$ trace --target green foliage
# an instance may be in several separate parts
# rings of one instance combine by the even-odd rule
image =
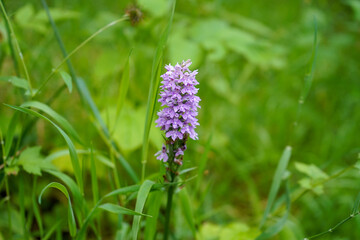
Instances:
[[[160,105],[157,101],[160,75],[164,73],[164,64],[179,62],[190,58],[193,62],[192,70],[198,69],[199,95],[202,99],[199,114],[199,141],[189,141],[175,194],[170,226],[170,239],[224,240],[229,239],[315,239],[319,238],[351,240],[360,238],[359,207],[359,171],[360,113],[358,109],[360,94],[358,78],[360,74],[358,32],[360,21],[360,6],[357,0],[337,1],[233,1],[187,0],[179,1],[153,0],[126,1],[69,1],[1,0],[0,38],[0,239],[160,239],[164,238],[166,190],[172,185],[162,178],[166,170],[154,156],[164,141],[162,132],[153,124]],[[37,201],[40,195],[44,201],[40,206]],[[60,191],[45,191],[49,186]]]
[[[18,160],[18,165],[22,166],[25,171],[31,174],[38,175],[42,176],[41,171],[43,169],[49,169],[53,168],[53,165],[49,162],[44,160],[40,153],[41,147],[39,146],[35,146],[37,147],[31,147],[24,150],[21,154]]]

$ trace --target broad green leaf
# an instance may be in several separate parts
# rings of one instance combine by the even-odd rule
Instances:
[[[145,203],[148,197],[149,193],[151,189],[154,184],[154,182],[147,180],[145,180],[143,184],[141,186],[138,192],[136,201],[135,210],[137,212],[142,213],[145,205]],[[133,220],[132,231],[133,235],[132,238],[133,240],[137,240],[138,233],[140,229],[140,224],[141,216],[135,216]]]
[[[71,76],[66,72],[64,71],[59,71],[59,73],[64,81],[70,93],[72,92],[72,80]]]
[[[276,170],[271,186],[268,198],[268,200],[264,214],[260,224],[260,228],[263,226],[267,218],[267,217],[271,210],[281,184],[281,181],[286,170],[289,161],[291,156],[292,148],[288,145],[284,150],[281,157]]]
[[[68,146],[75,174],[75,176],[81,190],[83,190],[83,186],[82,173],[81,171],[79,162],[75,147],[71,140],[65,132],[57,125],[48,118],[30,109],[4,104],[7,106],[14,109],[28,114],[45,120],[52,124],[59,132],[62,135],[66,142]]]
[[[68,201],[68,222],[70,234],[73,238],[76,234],[76,223],[74,214],[71,201],[70,198],[70,196],[65,186],[61,184],[56,182],[53,182],[44,187],[39,196],[39,204],[41,204],[41,198],[44,192],[49,188],[55,188],[61,191],[66,197]]]
[[[100,205],[98,208],[102,209],[109,212],[117,214],[134,215],[144,216],[149,217],[149,215],[143,214],[132,210],[127,208],[121,207],[121,206],[109,203],[107,203]]]
[[[26,172],[30,173],[31,174],[40,175],[41,177],[41,170],[46,169],[51,169],[55,167],[49,162],[44,160],[43,156],[41,156],[40,152],[41,148],[40,146],[36,146],[34,147],[30,147],[24,150],[21,154],[18,161],[18,164],[22,166]]]

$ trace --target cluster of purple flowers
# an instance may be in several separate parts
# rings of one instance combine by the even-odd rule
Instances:
[[[165,66],[167,72],[161,76],[163,80],[162,83],[159,102],[161,102],[162,106],[167,106],[157,113],[159,117],[156,121],[158,127],[165,131],[165,135],[169,140],[170,144],[173,144],[177,141],[181,140],[183,144],[174,150],[175,158],[180,165],[181,163],[180,159],[181,159],[186,149],[185,141],[189,137],[195,140],[198,139],[197,133],[195,131],[196,126],[199,125],[198,121],[196,117],[198,113],[197,109],[201,107],[199,106],[200,98],[196,95],[199,89],[194,86],[199,84],[195,77],[198,70],[190,71],[188,67],[191,65],[191,60],[182,61],[182,65],[177,63],[175,66],[169,65]],[[168,159],[168,151],[164,145],[161,151],[156,154],[157,158],[165,163]]]

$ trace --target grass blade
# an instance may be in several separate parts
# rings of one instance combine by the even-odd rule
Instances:
[[[98,182],[97,181],[96,167],[95,163],[93,150],[93,146],[91,146],[91,153],[90,157],[91,161],[91,181],[93,197],[94,205],[98,202],[99,198]]]
[[[287,185],[285,195],[286,207],[286,211],[282,218],[277,222],[264,231],[261,235],[256,238],[256,240],[265,240],[269,239],[281,231],[285,224],[287,220],[288,216],[290,212],[290,204],[291,204],[289,187]]]
[[[260,229],[263,226],[271,210],[278,191],[280,187],[281,181],[288,164],[289,160],[291,156],[292,148],[288,145],[284,150],[282,154],[281,158],[279,162],[274,176],[273,179],[269,194],[268,199],[267,205],[262,219],[260,225]]]
[[[116,112],[114,128],[112,132],[112,134],[115,130],[116,125],[117,126],[120,114],[121,111],[125,101],[126,96],[128,91],[130,80],[130,58],[132,51],[133,50],[131,50],[128,56],[124,69],[122,76],[121,82],[119,88],[119,92],[118,96]]]
[[[180,196],[181,203],[186,222],[187,222],[192,232],[193,236],[194,239],[196,235],[196,229],[193,212],[194,212],[191,205],[190,197],[188,193],[185,188],[181,190],[179,194]]]
[[[141,186],[138,192],[135,209],[136,212],[142,213],[147,198],[151,189],[154,184],[154,182],[147,180],[141,185]],[[141,216],[135,216],[133,220],[132,231],[133,235],[132,239],[135,240],[137,240],[138,233],[140,229],[140,224]]]
[[[61,191],[66,197],[68,201],[68,222],[70,234],[73,238],[76,234],[76,223],[74,214],[71,201],[70,198],[70,196],[65,186],[61,184],[56,182],[52,182],[45,186],[41,192],[38,199],[40,205],[41,203],[41,198],[44,192],[49,188],[55,188]]]
[[[40,212],[39,207],[36,200],[36,185],[37,177],[34,177],[33,181],[32,194],[32,205],[36,221],[40,231],[40,237],[43,237],[43,227],[42,220]]]
[[[354,215],[358,213],[359,213],[360,201],[360,192],[357,197],[352,210],[352,214]]]
[[[30,109],[4,104],[7,106],[14,109],[28,114],[45,120],[52,124],[59,132],[62,135],[66,142],[68,146],[71,160],[75,175],[78,184],[82,192],[83,190],[83,184],[82,175],[78,158],[75,147],[68,135],[56,124],[48,118]]]
[[[63,220],[60,220],[58,221],[50,228],[46,234],[41,240],[45,240],[49,239],[55,230],[58,229],[61,224]]]
[[[67,72],[63,71],[59,71],[59,72],[67,87],[70,93],[72,92],[72,79],[71,77]]]
[[[143,182],[145,175],[145,169],[147,161],[148,149],[148,145],[150,130],[152,123],[156,103],[157,99],[160,80],[160,75],[162,67],[162,61],[163,53],[171,27],[175,10],[176,0],[173,1],[172,9],[168,23],[166,28],[161,37],[154,56],[150,81],[150,85],[148,98],[145,123],[143,139],[143,143],[141,160],[142,166],[142,173],[141,178]]]
[[[134,182],[138,182],[139,180],[135,172],[132,168],[119,152],[117,146],[111,141],[109,131],[101,117],[100,113],[83,79],[77,77],[74,69],[69,58],[73,54],[98,34],[117,23],[122,21],[127,18],[118,19],[102,28],[92,35],[82,43],[74,50],[68,55],[58,30],[48,8],[46,1],[42,0],[42,3],[54,32],[56,38],[65,59],[63,61],[58,67],[60,68],[63,63],[66,62],[69,69],[70,74],[76,85],[82,101],[90,109],[91,113],[100,125],[102,132],[106,139],[110,144],[116,151],[118,156],[118,159]],[[52,72],[53,75],[56,71],[56,70]],[[51,75],[47,78],[51,79]]]
[[[160,191],[152,193],[149,197],[148,202],[148,214],[153,217],[152,218],[148,218],[146,219],[145,232],[144,239],[147,240],[153,240],[155,236],[157,223],[161,205],[161,201],[163,194],[164,193]]]
[[[40,110],[48,115],[58,123],[61,127],[67,133],[78,142],[78,143],[83,144],[77,132],[76,131],[68,121],[63,117],[52,109],[52,108],[45,104],[37,101],[30,101],[22,104],[21,107],[31,107]]]
[[[303,104],[307,97],[309,93],[312,83],[315,67],[317,52],[317,23],[315,18],[314,21],[314,35],[313,48],[311,56],[309,62],[308,61],[307,71],[304,78],[304,82],[305,84],[300,97],[299,102],[301,104]]]
[[[19,115],[17,111],[13,116],[10,122],[8,127],[6,136],[5,137],[5,151],[4,156],[5,160],[9,155],[11,149],[12,143],[13,145],[14,136],[16,128],[17,122],[18,124],[18,119]]]
[[[107,203],[100,205],[98,208],[102,209],[109,212],[117,214],[134,215],[142,216],[151,217],[151,216],[137,212],[127,208],[121,207],[121,206],[109,203]]]

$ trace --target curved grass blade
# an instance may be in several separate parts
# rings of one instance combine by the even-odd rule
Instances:
[[[289,160],[291,156],[292,148],[288,145],[284,150],[281,157],[279,162],[274,176],[273,179],[269,194],[268,199],[267,205],[262,219],[260,225],[260,229],[263,226],[271,210],[277,194],[280,187],[281,181],[288,164]]]
[[[157,192],[153,192],[149,197],[148,202],[148,214],[153,217],[152,218],[148,218],[146,219],[145,232],[144,239],[147,240],[153,240],[155,236],[157,223],[161,205],[161,200],[164,192],[158,191]]]
[[[175,10],[176,0],[174,0],[172,4],[172,9],[168,23],[166,28],[161,37],[154,56],[150,81],[150,85],[148,98],[145,123],[143,139],[142,156],[141,154],[142,172],[141,179],[144,180],[145,176],[145,169],[147,161],[149,136],[153,118],[154,114],[155,107],[157,100],[160,81],[160,75],[162,67],[163,53],[168,37],[171,27]]]
[[[71,140],[65,132],[56,124],[48,118],[30,109],[4,104],[7,106],[14,109],[28,114],[36,117],[41,118],[49,122],[50,123],[58,130],[65,140],[68,146],[71,160],[75,175],[78,184],[82,192],[83,190],[83,186],[82,173],[81,171],[79,162],[75,147]]]
[[[135,209],[136,212],[142,213],[143,211],[144,206],[148,196],[151,189],[154,184],[154,182],[147,180],[141,185],[141,186],[138,192],[137,197]],[[133,240],[137,240],[137,236],[140,229],[140,224],[141,216],[135,216],[133,220],[132,230],[133,236],[132,238]]]
[[[68,222],[70,234],[73,238],[76,234],[76,223],[74,214],[71,201],[70,198],[70,196],[65,186],[61,184],[56,182],[52,182],[45,186],[41,192],[38,199],[40,205],[41,203],[41,198],[44,192],[49,188],[55,188],[61,191],[66,197],[67,198],[69,207],[68,208]]]
[[[106,203],[101,205],[97,208],[113,213],[118,214],[133,215],[137,215],[141,216],[152,217],[149,215],[143,214],[121,206],[109,203]]]
[[[66,61],[70,74],[76,85],[80,96],[82,101],[86,106],[90,108],[92,114],[100,125],[102,133],[113,148],[117,151],[118,159],[134,182],[138,182],[139,180],[135,172],[129,164],[123,157],[119,152],[117,146],[111,141],[109,131],[106,126],[95,103],[94,102],[84,80],[76,76],[75,70],[74,69],[69,58],[73,54],[80,48],[79,46],[83,46],[94,37],[101,32],[117,23],[126,19],[127,18],[117,20],[107,25],[92,35],[86,40],[81,44],[73,51],[68,55],[64,45],[59,32],[52,18],[46,2],[45,0],[42,0],[42,3],[51,25],[53,29],[54,33],[63,55],[65,59],[59,66],[59,67]]]
[[[68,121],[63,117],[46,104],[36,101],[29,101],[22,104],[21,107],[30,107],[35,108],[44,112],[47,114],[59,124],[61,128],[78,142],[78,143],[83,144],[77,132],[76,131]]]
[[[285,224],[288,218],[288,216],[290,212],[290,206],[291,202],[290,197],[290,191],[288,185],[289,184],[285,184],[287,185],[285,195],[286,207],[286,211],[282,218],[277,222],[264,231],[261,235],[256,238],[256,240],[265,240],[269,239],[274,236],[281,231]]]
[[[79,222],[82,222],[83,216],[87,214],[88,210],[85,199],[82,194],[77,184],[67,175],[57,170],[45,169],[44,171],[58,178],[67,186],[71,193],[73,197],[76,216]]]

